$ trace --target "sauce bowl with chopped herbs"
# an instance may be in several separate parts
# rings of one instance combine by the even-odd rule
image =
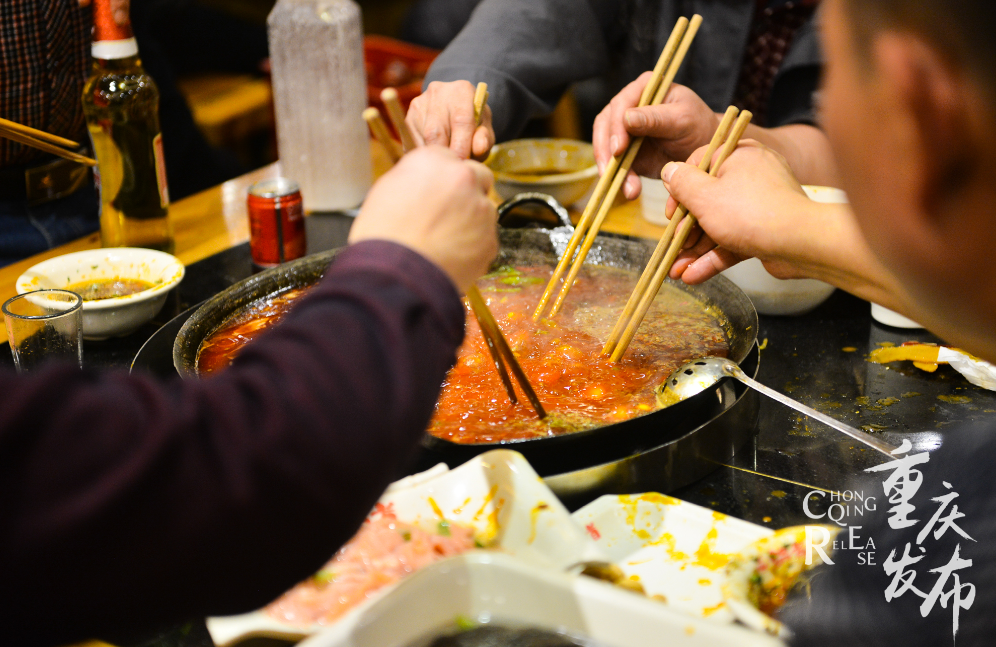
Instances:
[[[65,289],[79,294],[83,300],[83,337],[87,340],[97,340],[130,334],[154,317],[161,309],[169,291],[181,281],[184,275],[184,266],[175,256],[158,251],[139,248],[105,248],[67,254],[44,261],[33,266],[17,279],[16,288],[19,295],[39,289]]]

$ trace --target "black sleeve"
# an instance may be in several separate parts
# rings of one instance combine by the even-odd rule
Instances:
[[[247,611],[262,605],[318,567],[354,533],[384,488],[412,458],[463,334],[463,310],[453,285],[441,270],[413,252],[393,243],[374,241],[351,246],[340,254],[322,282],[274,329],[246,348],[231,368],[211,378],[161,384],[147,377],[55,366],[31,376],[0,375],[0,617],[10,644],[26,645],[63,643],[97,636],[110,638],[189,618]]]
[[[620,3],[613,0],[485,0],[475,10],[468,24],[432,65],[424,82],[465,80],[475,83],[488,82],[496,137],[500,141],[516,137],[528,120],[551,112],[562,94],[571,83],[604,73],[609,67],[609,49],[605,39]]]
[[[821,79],[823,59],[816,24],[815,16],[800,28],[775,79],[769,103],[769,108],[766,125],[772,127],[794,124],[817,125],[816,104]]]

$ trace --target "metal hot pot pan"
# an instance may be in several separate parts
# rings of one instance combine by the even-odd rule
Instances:
[[[701,477],[729,458],[752,435],[757,415],[757,397],[726,379],[712,389],[670,407],[625,421],[562,436],[512,441],[499,445],[522,453],[557,492],[567,498],[588,497],[606,492],[644,489],[671,490]],[[231,316],[256,301],[287,289],[309,285],[320,279],[337,252],[332,250],[268,270],[234,285],[209,300],[185,323],[174,342],[174,366],[183,377],[196,376],[196,355],[201,342]],[[699,286],[671,283],[719,312],[730,344],[729,357],[742,365],[748,375],[756,375],[757,362],[756,337],[758,325],[757,314],[748,297],[730,281],[719,276]],[[525,264],[555,263],[571,232],[563,227],[553,230],[525,229],[500,229],[501,248],[494,266]],[[588,256],[588,263],[642,271],[653,249],[648,242],[602,235]],[[441,462],[455,466],[478,454],[498,447],[499,443],[463,445],[426,435],[416,470]]]

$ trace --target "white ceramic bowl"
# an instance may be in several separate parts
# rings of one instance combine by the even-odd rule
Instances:
[[[809,312],[825,301],[834,291],[834,286],[813,279],[796,279],[784,280],[776,278],[766,270],[760,260],[754,258],[742,262],[722,273],[741,288],[749,297],[760,314],[771,315],[800,315]],[[814,201],[826,203],[847,203],[847,196],[842,190],[830,187],[814,186],[803,186],[807,194]]]
[[[640,198],[641,212],[645,220],[657,225],[666,226],[669,221],[665,215],[667,202],[670,194],[660,178],[652,178],[640,177],[641,183],[641,193]]]
[[[167,253],[141,248],[104,248],[61,255],[34,265],[17,279],[16,286],[18,294],[49,288],[64,289],[70,285],[84,281],[117,278],[142,280],[154,284],[152,288],[126,296],[83,302],[83,337],[89,340],[98,340],[130,333],[153,318],[162,308],[168,292],[182,280],[185,272],[183,264],[175,257]]]
[[[573,139],[520,139],[495,145],[485,163],[495,174],[495,189],[504,201],[524,192],[538,192],[550,195],[563,205],[569,206],[583,198],[597,180],[598,172],[591,144]]]

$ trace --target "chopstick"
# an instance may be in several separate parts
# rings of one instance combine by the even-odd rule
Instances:
[[[415,148],[416,144],[415,140],[405,121],[405,113],[400,103],[397,91],[393,88],[389,87],[384,89],[381,93],[381,99],[386,109],[388,116],[400,138],[402,143],[403,149],[406,152]]]
[[[467,298],[478,321],[487,344],[513,404],[517,402],[512,386],[508,379],[508,374],[503,362],[507,365],[539,418],[544,419],[547,415],[543,406],[525,374],[479,290],[476,285],[472,285],[467,291]]]
[[[482,295],[476,285],[471,285],[466,294],[469,303],[478,323],[493,361],[510,400],[514,404],[518,403],[518,398],[509,375],[509,369],[540,419],[545,418],[547,414],[538,397],[509,345]],[[479,83],[476,89],[474,103],[476,123],[479,123],[488,95],[486,83]],[[392,121],[403,141],[407,138],[414,143],[414,139],[404,119],[396,120],[392,117]],[[389,105],[390,100],[382,95],[385,105]],[[391,117],[391,108],[387,110]]]
[[[377,108],[369,107],[363,111],[363,117],[375,138],[379,141],[387,153],[391,160],[392,164],[398,162],[404,153],[400,144],[391,136],[381,115]]]
[[[92,158],[67,150],[62,147],[69,147],[76,148],[79,143],[36,129],[4,119],[0,119],[0,136],[33,148],[44,151],[62,158],[89,166],[96,166],[97,162]]]
[[[611,332],[602,352],[603,355],[610,355],[618,342],[628,322],[634,313],[641,298],[669,247],[680,220],[675,212],[656,247],[645,269],[632,292],[630,297]],[[739,111],[732,105],[726,112],[706,150],[698,166],[700,170],[708,171],[712,159],[715,152],[725,139]],[[679,205],[678,209],[684,209],[683,205]]]
[[[684,205],[679,205],[672,216],[671,221],[615,326],[603,350],[603,355],[610,355],[611,360],[617,362],[622,357],[664,282],[696,221]],[[736,148],[752,117],[752,112],[743,110],[730,130],[730,123],[739,111],[731,106],[724,116],[699,166],[703,170],[708,169],[710,175],[715,177],[723,163]],[[718,144],[725,136],[726,141],[714,163],[712,158]],[[654,259],[660,259],[655,267]],[[660,253],[666,247],[666,253]],[[730,131],[727,138],[726,130]]]
[[[0,118],[0,127],[19,134],[30,136],[48,143],[67,148],[75,148],[80,145],[72,140],[48,133],[44,131],[23,125],[6,119]]]
[[[475,128],[480,125],[483,114],[483,110],[487,103],[489,97],[489,93],[487,83],[481,82],[476,86],[474,100]]]
[[[624,153],[611,159],[600,179],[565,250],[548,283],[533,314],[534,321],[540,318],[558,283],[573,258],[574,262],[551,311],[551,317],[559,311],[591,248],[602,224],[621,187],[644,140],[640,137],[632,140]],[[643,90],[638,106],[657,105],[663,101],[693,41],[702,21],[701,16],[696,14],[689,20],[683,17],[679,18],[652,73],[650,81]],[[584,243],[574,259],[575,252],[583,238]]]
[[[518,401],[508,377],[508,373],[503,361],[507,363],[516,379],[539,418],[546,418],[545,410],[514,355],[487,304],[476,285],[472,285],[467,292],[467,298],[478,321],[487,344],[506,389],[513,404]],[[486,83],[482,82],[476,86],[474,101],[475,127],[480,124],[489,94]]]

